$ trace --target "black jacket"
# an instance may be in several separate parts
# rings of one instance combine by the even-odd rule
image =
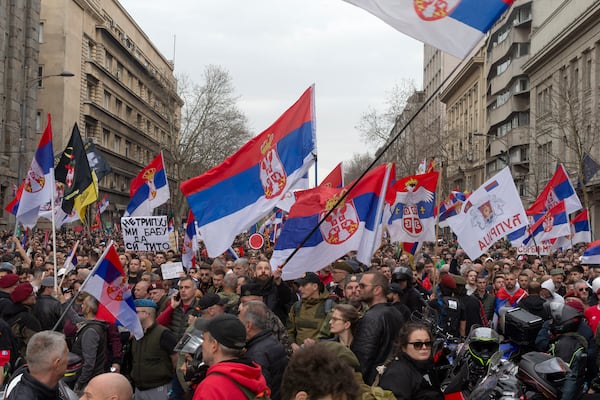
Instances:
[[[50,295],[39,295],[33,308],[33,315],[39,320],[42,330],[51,330],[62,314],[63,309],[59,301]],[[63,330],[64,323],[62,320],[58,327],[58,332]]]
[[[273,277],[271,277],[263,286],[262,291],[264,294],[263,299],[268,308],[278,316],[284,325],[287,323],[288,315],[293,300],[293,294],[291,288],[283,282],[279,285],[275,284]]]
[[[283,373],[287,366],[288,359],[285,347],[276,339],[271,330],[266,330],[259,333],[247,341],[245,357],[261,366],[263,376],[264,376],[268,386],[271,390],[271,399],[276,400],[280,400],[280,389],[282,381]]]
[[[432,387],[426,377],[428,372],[427,368],[419,368],[414,361],[404,354],[402,354],[389,365],[380,379],[379,386],[384,389],[391,390],[397,399],[404,400],[433,400],[444,399],[440,389]]]
[[[19,341],[20,351],[20,355],[24,357],[27,344],[32,335],[42,330],[39,322],[31,312],[29,308],[21,303],[14,303],[9,300],[0,305],[0,318],[3,318],[11,327],[15,324],[18,325],[18,331],[15,336]]]
[[[390,304],[386,303],[380,303],[374,305],[367,310],[357,326],[351,348],[357,357],[360,363],[360,371],[366,384],[371,385],[377,374],[375,367],[383,364],[392,352],[394,343],[400,329],[404,322],[402,314],[394,307]]]
[[[31,376],[28,372],[24,372],[19,381],[7,397],[7,400],[55,400],[59,399],[59,393],[58,386],[53,389],[46,386]]]

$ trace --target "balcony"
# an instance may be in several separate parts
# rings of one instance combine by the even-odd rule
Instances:
[[[490,68],[498,61],[507,55],[511,50],[513,43],[527,43],[530,41],[529,37],[530,29],[519,28],[517,27],[513,27],[508,34],[508,36],[500,43],[495,46],[489,46],[489,52],[487,55],[487,64]],[[489,74],[489,70],[485,72]]]
[[[488,113],[487,118],[488,126],[493,126],[499,124],[508,118],[513,112],[518,111],[529,111],[529,96],[518,96],[512,95],[507,102],[500,106],[494,109],[488,108],[487,113]]]
[[[489,83],[492,95],[497,93],[508,87],[512,80],[517,76],[523,75],[522,67],[526,61],[527,61],[528,57],[524,56],[512,60],[511,63],[505,71],[501,74],[491,79]]]

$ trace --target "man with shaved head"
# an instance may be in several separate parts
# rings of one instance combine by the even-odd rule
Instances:
[[[123,375],[116,373],[103,373],[90,380],[90,381],[84,390],[81,400],[95,400],[99,399],[106,400],[132,400],[133,396],[132,388],[128,380]]]

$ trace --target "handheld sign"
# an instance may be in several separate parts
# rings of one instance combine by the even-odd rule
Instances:
[[[255,250],[261,249],[263,247],[264,243],[264,238],[261,234],[257,233],[253,233],[249,238],[248,241],[249,247],[250,247]]]
[[[149,216],[147,217],[125,217],[121,218],[121,225],[125,247],[127,251],[165,251],[170,248],[168,231],[167,216]]]

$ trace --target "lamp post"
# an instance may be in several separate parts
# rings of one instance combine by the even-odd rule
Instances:
[[[474,131],[473,136],[481,137],[485,137],[493,140],[497,140],[499,141],[504,145],[505,149],[506,158],[503,160],[506,166],[508,166],[512,176],[512,167],[510,161],[509,143],[503,138],[496,136],[487,134],[480,132],[475,132]],[[486,158],[484,168],[484,173],[487,180],[487,156]]]
[[[23,178],[23,158],[25,154],[25,145],[27,130],[27,112],[28,112],[26,92],[36,83],[42,82],[44,79],[54,77],[73,77],[74,73],[68,71],[64,71],[58,74],[53,74],[41,76],[28,80],[23,80],[22,91],[22,97],[20,109],[21,117],[21,123],[19,133],[18,179],[17,185],[20,185]]]

